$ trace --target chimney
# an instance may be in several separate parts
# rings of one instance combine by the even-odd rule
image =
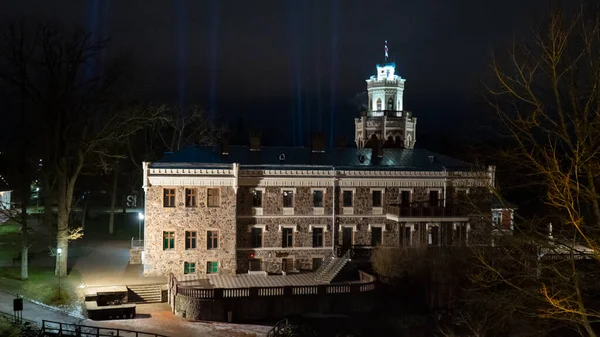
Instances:
[[[250,133],[250,151],[260,151],[261,147],[261,133]]]
[[[325,151],[325,138],[323,134],[319,132],[314,134],[313,135],[311,141],[311,149],[312,153],[324,153]]]
[[[226,133],[225,132],[222,136],[220,147],[221,155],[225,156],[229,155],[229,135]]]

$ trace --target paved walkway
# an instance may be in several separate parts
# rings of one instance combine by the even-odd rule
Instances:
[[[63,313],[46,306],[41,305],[25,300],[22,314],[24,319],[40,323],[45,320],[107,328],[117,328],[159,334],[172,337],[187,336],[241,337],[265,336],[271,327],[269,326],[194,322],[186,322],[174,316],[171,312],[171,308],[166,303],[136,305],[137,316],[135,319],[121,320],[93,321]],[[14,295],[0,291],[0,312],[12,315],[13,311],[12,306]]]
[[[167,277],[142,277],[142,265],[129,265],[129,257],[130,241],[123,241],[87,242],[82,240],[81,242],[75,242],[71,244],[69,258],[72,263],[72,268],[80,273],[86,286],[100,286],[140,284],[167,283]]]

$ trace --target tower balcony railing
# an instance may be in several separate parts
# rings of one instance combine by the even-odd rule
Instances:
[[[455,204],[448,202],[447,201],[444,207],[444,200],[442,199],[435,201],[417,202],[402,204],[388,204],[388,214],[392,215],[399,218],[408,218],[431,217],[467,217],[467,212],[464,207],[461,207]]]

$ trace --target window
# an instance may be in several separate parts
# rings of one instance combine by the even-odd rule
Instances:
[[[315,248],[319,247],[323,247],[323,228],[313,228],[313,247]]]
[[[437,190],[432,190],[430,191],[429,192],[429,206],[432,207],[438,207],[440,204],[439,195],[439,191]]]
[[[388,106],[387,110],[393,110],[394,101],[392,97],[391,96],[388,100]]]
[[[376,102],[376,111],[380,111],[384,110],[382,108],[382,101],[379,97]]]
[[[371,230],[371,246],[377,246],[381,244],[382,242],[382,235],[383,235],[382,231],[382,227],[372,227]]]
[[[312,258],[312,270],[315,271],[321,266],[323,262],[323,258]]]
[[[263,195],[263,191],[261,190],[253,190],[252,194],[253,192],[252,206],[256,208],[260,208],[262,207]]]
[[[219,248],[218,241],[218,231],[208,231],[207,234],[207,249],[217,249]]]
[[[207,191],[207,207],[219,207],[220,203],[219,196],[219,189],[217,188],[208,188]]]
[[[293,247],[293,228],[283,228],[282,231],[282,247],[284,248]]]
[[[408,207],[410,206],[411,198],[411,191],[406,190],[402,190],[404,191],[401,191],[401,205],[404,207]]]
[[[347,190],[345,191],[343,191],[343,207],[353,207],[353,191]]]
[[[283,207],[286,208],[290,208],[294,207],[293,204],[293,191],[291,190],[284,190],[283,193]]]
[[[382,191],[380,190],[376,190],[372,191],[372,207],[382,207]]]
[[[492,213],[492,217],[493,225],[495,225],[499,227],[502,225],[502,215],[500,211],[493,211]]]
[[[185,234],[185,249],[194,249],[196,248],[197,236],[197,232],[195,231],[186,231]]]
[[[439,226],[431,226],[429,230],[429,244],[432,245],[437,246],[438,244],[439,246],[440,232]]]
[[[185,196],[186,194],[185,205],[187,207],[196,207],[197,205],[197,189],[185,189]]]
[[[164,231],[163,234],[163,250],[175,249],[174,240],[174,232],[172,231]]]
[[[262,241],[263,229],[261,228],[253,228],[251,229],[252,243],[252,248],[261,248],[263,243]]]
[[[175,189],[163,189],[163,206],[166,207],[175,207]]]
[[[206,273],[209,274],[214,274],[218,273],[218,262],[213,261],[209,261],[207,262],[207,266]]]
[[[196,272],[196,264],[194,263],[184,262],[184,274],[192,274]]]
[[[313,193],[313,207],[317,207],[318,208],[323,207],[323,191],[321,190],[314,190]]]
[[[407,226],[408,227],[404,227],[403,233],[402,242],[404,246],[410,246],[412,243],[412,228]]]

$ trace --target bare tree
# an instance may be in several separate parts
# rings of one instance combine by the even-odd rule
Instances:
[[[600,208],[598,203],[600,171],[600,46],[600,19],[597,8],[582,8],[576,13],[556,12],[546,22],[534,29],[530,39],[515,42],[505,53],[494,57],[492,64],[493,80],[487,84],[489,101],[496,110],[510,146],[499,155],[501,160],[525,174],[529,186],[534,186],[545,206],[545,214],[521,219],[521,232],[510,240],[501,253],[511,262],[501,265],[493,261],[493,256],[478,255],[481,266],[480,281],[488,285],[501,284],[512,289],[531,305],[520,314],[551,320],[559,324],[566,324],[583,336],[597,336],[592,326],[600,319],[600,306],[592,300],[592,279],[599,276],[594,268],[588,269],[580,259],[589,253],[596,261],[600,260],[599,240],[600,226]],[[563,233],[549,238],[548,222],[550,217]]]
[[[162,112],[158,108],[125,102],[120,85],[126,77],[128,62],[123,58],[104,63],[100,56],[107,45],[106,40],[94,40],[91,35],[81,30],[70,32],[49,24],[30,26],[22,23],[8,27],[1,39],[0,56],[9,71],[0,78],[7,84],[26,88],[22,98],[31,102],[35,106],[29,112],[33,121],[39,121],[38,125],[32,124],[40,134],[40,146],[44,154],[43,169],[56,183],[55,194],[58,206],[56,248],[61,250],[61,254],[57,254],[55,274],[63,276],[67,274],[68,242],[82,236],[81,228],[69,224],[75,184],[87,159],[93,155],[104,166],[106,158],[115,157],[112,148],[126,141],[130,136],[151,123]],[[15,57],[22,44],[28,46],[27,57]]]

